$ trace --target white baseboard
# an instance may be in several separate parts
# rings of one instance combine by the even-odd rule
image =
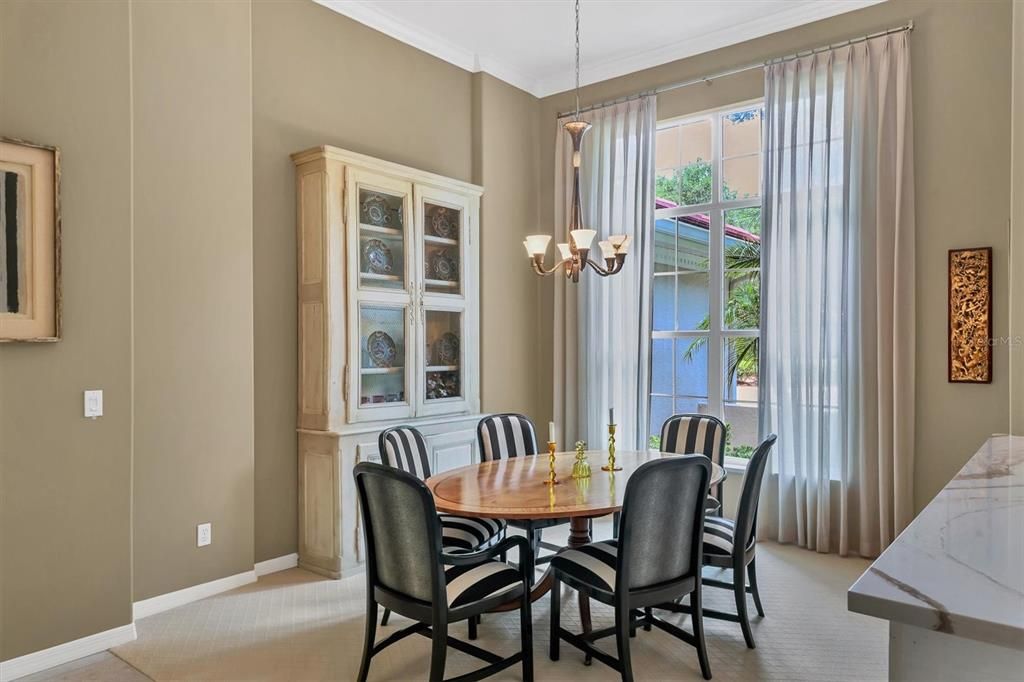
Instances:
[[[134,623],[132,623],[42,650],[5,661],[0,662],[0,682],[6,682],[56,666],[121,645],[136,639],[136,629]]]
[[[256,581],[256,573],[253,569],[245,572],[223,578],[143,600],[135,602],[133,606],[133,616],[136,620],[165,611],[221,593]]]
[[[298,557],[297,553],[290,554],[263,561],[255,564],[254,570],[257,577],[259,577],[296,567],[298,564]]]

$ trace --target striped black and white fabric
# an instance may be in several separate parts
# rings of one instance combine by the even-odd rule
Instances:
[[[470,566],[450,566],[445,569],[446,595],[449,608],[457,608],[511,591],[522,584],[522,577],[518,570],[503,562],[495,561],[487,561],[483,563]]]
[[[705,524],[703,536],[703,550],[706,555],[731,556],[734,550],[735,538],[735,522],[727,518],[708,516],[705,520]],[[755,539],[752,534],[745,549],[749,549],[755,544]]]
[[[507,526],[505,521],[498,519],[472,518],[443,514],[438,514],[442,527],[442,543],[444,551],[452,554],[470,552],[489,547],[501,539]]]
[[[616,540],[590,543],[576,548],[561,551],[552,560],[552,567],[557,569],[585,584],[612,594],[615,590],[618,544]]]
[[[713,416],[694,414],[681,414],[672,416],[664,423],[661,433],[661,451],[667,453],[690,454],[703,454],[719,465],[723,464],[726,435],[725,423]]]
[[[399,469],[423,479],[430,477],[429,453],[425,439],[419,430],[410,426],[396,426],[385,430],[380,434],[378,444],[383,463],[388,466]],[[499,519],[480,519],[444,514],[439,514],[442,527],[442,544],[445,551],[451,553],[470,552],[489,547],[502,539],[508,523]]]
[[[506,413],[487,416],[478,423],[477,431],[482,462],[513,457],[537,454],[538,448],[535,428],[531,420],[523,414]]]
[[[424,437],[417,429],[407,426],[398,426],[385,430],[380,437],[380,452],[383,462],[387,465],[412,474],[421,479],[427,479],[431,474],[428,451]]]

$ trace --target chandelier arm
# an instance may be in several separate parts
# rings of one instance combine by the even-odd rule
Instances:
[[[604,276],[609,276],[615,272],[602,266],[596,263],[592,260],[588,258],[586,261],[599,275]]]
[[[558,269],[566,263],[571,261],[571,259],[566,259],[556,262],[550,269],[546,269],[543,264],[543,262],[540,258],[536,258],[532,261],[533,269],[538,275],[547,276],[554,274]]]

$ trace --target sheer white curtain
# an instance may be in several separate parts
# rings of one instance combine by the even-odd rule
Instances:
[[[656,100],[650,96],[588,112],[585,117],[593,126],[583,141],[581,168],[582,215],[585,227],[598,231],[596,242],[612,234],[630,234],[633,243],[622,272],[604,279],[589,269],[583,272],[577,285],[555,274],[554,347],[555,368],[554,415],[562,447],[571,447],[576,440],[586,440],[593,449],[605,447],[608,409],[614,406],[619,427],[617,441],[623,449],[637,447],[645,431],[649,366],[650,284],[648,275],[654,207],[654,141],[656,130]],[[555,221],[554,242],[564,242],[572,190],[571,141],[559,119],[556,138]]]
[[[913,517],[914,369],[914,192],[909,36],[904,32],[766,67],[762,320],[761,395],[761,431],[778,433],[773,470],[761,507],[761,535],[822,551],[876,557]]]

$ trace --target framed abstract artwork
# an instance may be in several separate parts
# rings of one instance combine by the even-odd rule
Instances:
[[[61,331],[60,190],[60,154],[57,148],[9,138],[0,138],[0,341],[50,342],[59,340]]]
[[[949,250],[948,262],[948,381],[955,383],[992,383],[992,247],[978,248]]]

